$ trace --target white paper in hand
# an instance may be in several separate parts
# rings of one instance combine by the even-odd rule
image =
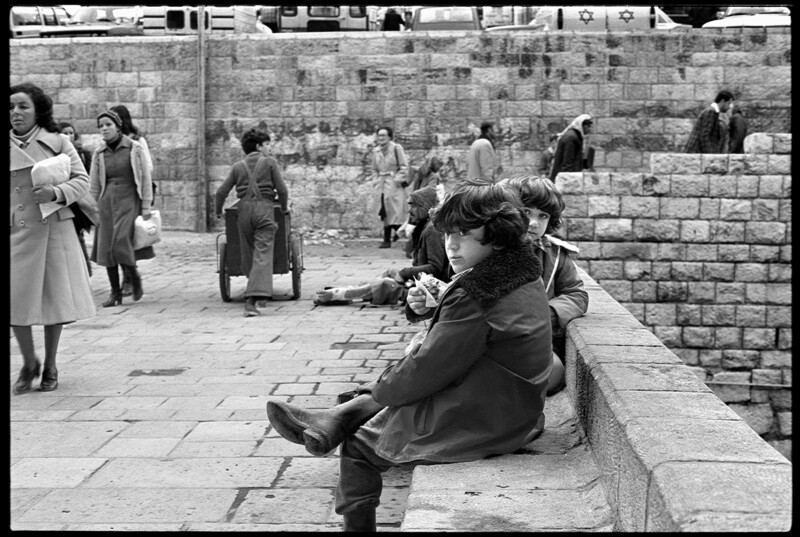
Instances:
[[[31,174],[32,182],[34,187],[46,185],[50,185],[54,186],[67,181],[70,176],[70,157],[65,154],[60,154],[38,162],[32,167]],[[64,204],[53,201],[39,204],[40,210],[43,218],[44,218],[64,207]]]

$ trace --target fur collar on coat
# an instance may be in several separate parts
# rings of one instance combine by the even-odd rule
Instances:
[[[483,306],[506,295],[515,289],[542,276],[543,270],[541,263],[527,241],[519,248],[502,250],[474,266],[472,270],[457,279],[457,285],[461,286]]]

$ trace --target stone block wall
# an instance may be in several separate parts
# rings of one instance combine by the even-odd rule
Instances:
[[[556,182],[566,197],[565,237],[582,249],[576,262],[686,364],[693,367],[703,381],[757,432],[791,459],[792,308],[791,135],[754,134],[745,139],[750,150],[769,153],[730,155],[651,154],[651,173],[561,173]]]
[[[259,124],[272,134],[275,154],[290,185],[296,226],[310,230],[336,228],[357,236],[378,236],[379,224],[366,178],[375,128],[383,124],[391,125],[416,166],[434,153],[443,159],[445,180],[451,185],[465,176],[465,156],[482,120],[495,120],[499,126],[498,150],[502,177],[533,172],[551,134],[559,132],[577,115],[590,112],[596,119],[589,143],[596,148],[595,169],[599,172],[647,172],[651,152],[680,152],[698,112],[723,88],[730,88],[737,96],[753,132],[791,132],[791,35],[789,29],[774,28],[737,31],[708,30],[608,33],[450,32],[208,35],[203,85],[199,79],[198,37],[76,38],[15,41],[10,42],[10,83],[31,79],[54,97],[57,119],[72,119],[90,147],[99,142],[94,117],[107,106],[124,103],[145,132],[154,157],[159,206],[167,229],[206,230],[218,225],[213,218],[211,198],[233,162],[242,157],[239,138],[246,129]],[[203,156],[198,149],[201,134],[206,144]],[[199,126],[201,99],[206,122]]]

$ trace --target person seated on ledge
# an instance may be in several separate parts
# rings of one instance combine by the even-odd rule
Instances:
[[[285,439],[304,446],[313,455],[324,456],[341,444],[339,477],[335,495],[335,512],[344,516],[344,531],[376,531],[376,507],[380,504],[382,473],[393,467],[472,461],[518,450],[540,435],[544,427],[545,393],[552,366],[551,325],[541,266],[526,236],[528,220],[518,196],[511,189],[491,183],[466,181],[447,195],[440,206],[432,211],[433,225],[445,235],[446,252],[455,275],[433,309],[425,306],[424,292],[416,288],[410,289],[405,312],[409,320],[430,319],[428,335],[399,361],[385,369],[378,378],[357,388],[357,396],[330,409],[308,410],[280,401],[268,401],[266,410],[271,426]]]
[[[561,193],[557,186],[544,177],[525,176],[502,180],[499,184],[515,189],[522,201],[530,221],[528,235],[533,244],[534,251],[543,265],[543,280],[548,298],[553,337],[553,368],[547,390],[549,396],[561,391],[565,385],[564,366],[566,327],[571,320],[583,316],[588,308],[589,298],[571,255],[576,255],[579,250],[572,244],[553,236],[562,224],[561,216],[566,206]]]
[[[444,248],[444,241],[440,232],[436,230],[430,221],[429,212],[437,203],[436,189],[432,186],[416,190],[409,195],[409,222],[415,226],[411,239],[413,244],[412,259],[412,266],[400,269],[388,269],[380,278],[373,282],[354,287],[328,288],[316,292],[315,305],[339,305],[348,304],[357,299],[369,301],[374,305],[396,304],[405,301],[408,288],[413,285],[414,277],[423,272],[445,282],[449,281],[449,267]]]

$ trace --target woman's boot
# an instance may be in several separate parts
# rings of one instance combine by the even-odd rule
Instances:
[[[117,305],[122,304],[122,291],[120,285],[118,267],[116,266],[106,267],[106,268],[111,287],[111,293],[107,301],[102,304],[103,307],[111,307]]]
[[[364,507],[348,513],[343,513],[343,532],[376,532],[376,507]]]
[[[143,297],[143,292],[141,278],[139,274],[135,265],[131,266],[123,265],[124,271],[130,278],[132,287],[132,297],[134,301],[138,301]]]
[[[305,445],[307,451],[314,455],[323,456],[335,449],[349,435],[353,433],[384,407],[375,401],[370,394],[365,394],[330,409],[318,410],[307,410],[288,403],[273,401],[267,402],[267,412],[269,420],[275,430],[284,438],[294,443]]]
[[[390,248],[391,246],[392,226],[384,226],[383,229],[384,236],[383,241],[378,248]]]

